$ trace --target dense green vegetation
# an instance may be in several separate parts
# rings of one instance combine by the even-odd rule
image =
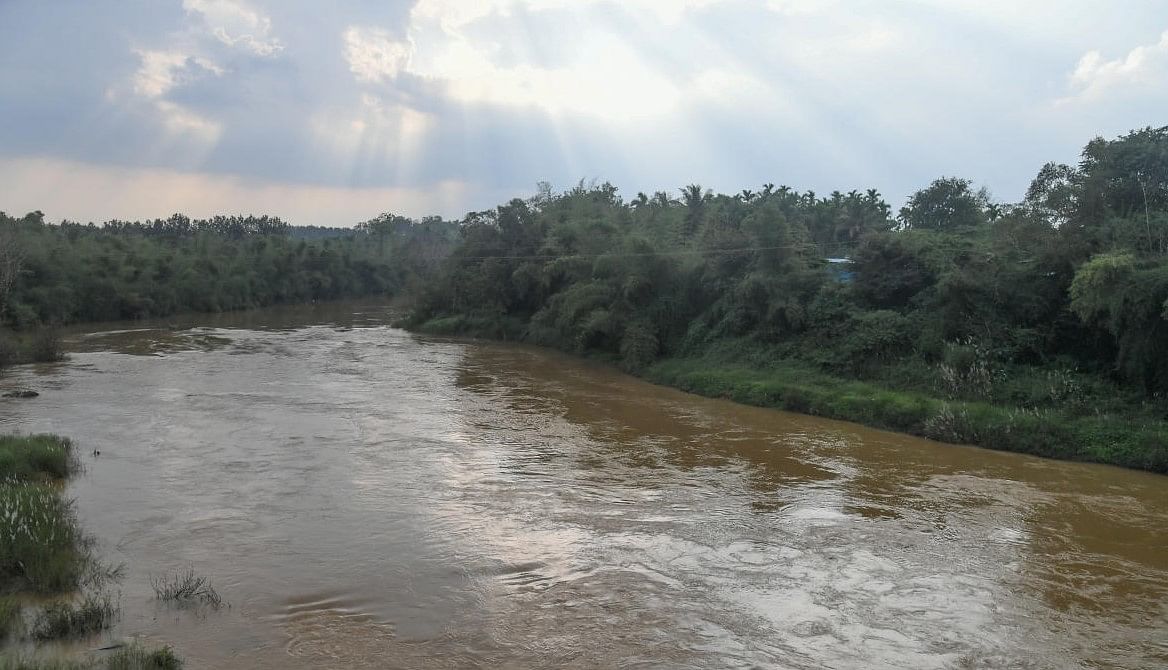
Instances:
[[[410,298],[409,326],[432,332],[522,340],[611,361],[632,372],[701,393],[846,419],[956,442],[1168,472],[1168,128],[1145,128],[1117,138],[1092,140],[1076,165],[1043,165],[1020,203],[1001,204],[963,178],[938,178],[895,211],[874,189],[821,195],[771,184],[727,196],[695,186],[624,200],[612,185],[581,185],[559,194],[542,184],[538,195],[449,222],[384,215],[351,229],[293,228],[270,217],[220,217],[196,222],[179,215],[151,222],[47,225],[38,212],[18,219],[0,215],[0,324],[0,363],[58,356],[51,326],[76,321],[133,318],[389,293]]]
[[[147,318],[192,311],[211,312],[399,292],[425,266],[446,253],[458,226],[432,218],[418,223],[385,214],[352,229],[294,228],[274,217],[237,216],[195,220],[177,214],[165,220],[141,222],[110,221],[101,226],[72,223],[46,224],[41,213],[35,212],[18,219],[0,213],[0,322],[17,331],[76,322]]]
[[[1168,472],[1168,128],[1147,128],[1113,140],[1096,139],[1087,145],[1077,166],[1049,164],[1042,168],[1020,204],[998,204],[966,180],[943,177],[912,196],[896,215],[876,191],[818,194],[771,186],[720,196],[691,184],[676,198],[662,192],[625,201],[610,184],[577,187],[559,195],[544,187],[539,196],[466,216],[459,242],[441,270],[420,292],[408,324],[426,331],[523,340],[613,361],[633,372],[696,392],[847,419],[956,442]]]

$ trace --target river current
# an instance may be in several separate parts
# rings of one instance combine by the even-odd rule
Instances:
[[[61,364],[15,367],[0,378],[0,390],[30,387],[42,392],[35,400],[0,400],[0,432],[55,432],[75,439],[85,470],[68,484],[80,518],[104,560],[127,568],[118,592],[124,615],[109,636],[172,644],[190,668],[1168,668],[1168,478],[1110,467],[1060,462],[931,442],[845,423],[703,399],[640,381],[609,368],[529,347],[423,337],[390,327],[384,306],[349,304],[256,312],[164,324],[123,325],[68,336],[71,357]],[[178,609],[154,602],[149,577],[189,568],[209,576],[230,607]]]

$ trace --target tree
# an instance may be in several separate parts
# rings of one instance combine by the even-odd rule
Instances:
[[[904,228],[938,230],[952,230],[973,227],[986,222],[986,211],[988,204],[988,196],[983,192],[974,192],[970,181],[965,179],[946,177],[934,181],[927,187],[913,194],[899,213],[899,219]]]
[[[707,208],[707,204],[711,198],[711,193],[706,191],[698,184],[690,184],[680,190],[686,207],[685,230],[687,239],[691,239],[700,227]]]
[[[23,259],[23,251],[18,242],[16,232],[16,223],[0,213],[0,319],[3,318],[7,305],[7,299],[13,284],[21,271]]]
[[[1024,203],[1027,208],[1046,218],[1055,226],[1064,225],[1074,217],[1078,206],[1077,171],[1068,165],[1049,162],[1043,166],[1026,191]]]
[[[1168,263],[1142,263],[1128,252],[1113,252],[1098,255],[1082,265],[1076,273],[1070,288],[1071,308],[1086,324],[1103,327],[1114,339],[1117,346],[1115,368],[1130,381],[1142,384],[1147,394],[1168,391],[1168,323],[1164,308],[1168,300]]]
[[[920,237],[909,237],[909,233],[888,232],[867,237],[853,256],[853,266],[855,273],[855,291],[864,302],[873,307],[883,309],[905,307],[917,295],[936,281],[936,272],[931,268]]]

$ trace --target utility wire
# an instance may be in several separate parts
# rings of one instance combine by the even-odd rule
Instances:
[[[449,259],[463,261],[496,260],[548,260],[571,259],[623,258],[643,258],[663,256],[688,256],[730,254],[763,251],[792,250],[802,250],[810,248],[818,248],[823,249],[827,247],[839,248],[855,246],[847,241],[823,244],[809,243],[805,244],[711,249],[698,249],[651,252],[628,252],[585,254],[549,254],[474,256],[448,257]]]

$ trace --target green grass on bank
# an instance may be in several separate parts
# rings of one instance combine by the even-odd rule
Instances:
[[[1168,423],[1141,412],[1126,415],[1062,410],[1051,407],[1010,407],[985,402],[947,399],[919,391],[892,389],[869,382],[839,378],[804,363],[781,361],[763,367],[749,366],[718,355],[703,357],[666,359],[654,364],[643,373],[648,380],[704,396],[725,398],[742,403],[849,421],[948,442],[1061,459],[1106,463],[1168,474]]]
[[[130,645],[114,651],[85,660],[14,655],[0,656],[0,670],[178,670],[183,667],[183,663],[168,646],[152,650],[136,645]]]
[[[971,383],[970,374],[946,381],[938,365],[911,358],[852,368],[834,368],[813,361],[817,351],[802,351],[798,346],[768,347],[743,339],[707,344],[691,355],[662,359],[632,372],[650,381],[708,397],[724,398],[746,404],[848,421],[950,443],[969,445],[1059,459],[1102,463],[1168,474],[1168,428],[1163,405],[1152,404],[1097,377],[1067,369],[1018,366],[988,370],[981,383]],[[524,341],[526,332],[519,320],[478,318],[460,315],[404,324],[421,333]],[[594,359],[618,362],[591,354]]]
[[[39,593],[58,593],[72,591],[79,586],[92,563],[88,543],[78,524],[71,502],[66,499],[58,482],[70,474],[76,466],[72,443],[67,439],[51,435],[0,436],[0,573],[0,593],[27,591]]]
[[[109,569],[92,556],[90,538],[81,530],[71,501],[67,499],[61,482],[78,468],[72,441],[53,435],[0,435],[0,642],[11,641],[21,634],[37,641],[83,638],[109,628],[119,615],[119,608],[109,594],[100,591],[105,581],[120,577],[120,569]],[[0,652],[0,670],[174,670],[183,664],[168,647],[152,651],[133,645],[87,660]],[[33,607],[26,626],[22,610],[22,593],[59,595],[59,599]]]
[[[418,324],[407,321],[396,325],[432,335],[467,337],[508,341],[522,339],[527,327],[521,319],[495,316],[490,318],[470,315],[456,315],[432,319]]]
[[[10,435],[0,435],[0,480],[31,481],[39,481],[51,479],[64,479],[71,473],[76,464],[72,441],[53,435],[39,434],[26,436]]]

